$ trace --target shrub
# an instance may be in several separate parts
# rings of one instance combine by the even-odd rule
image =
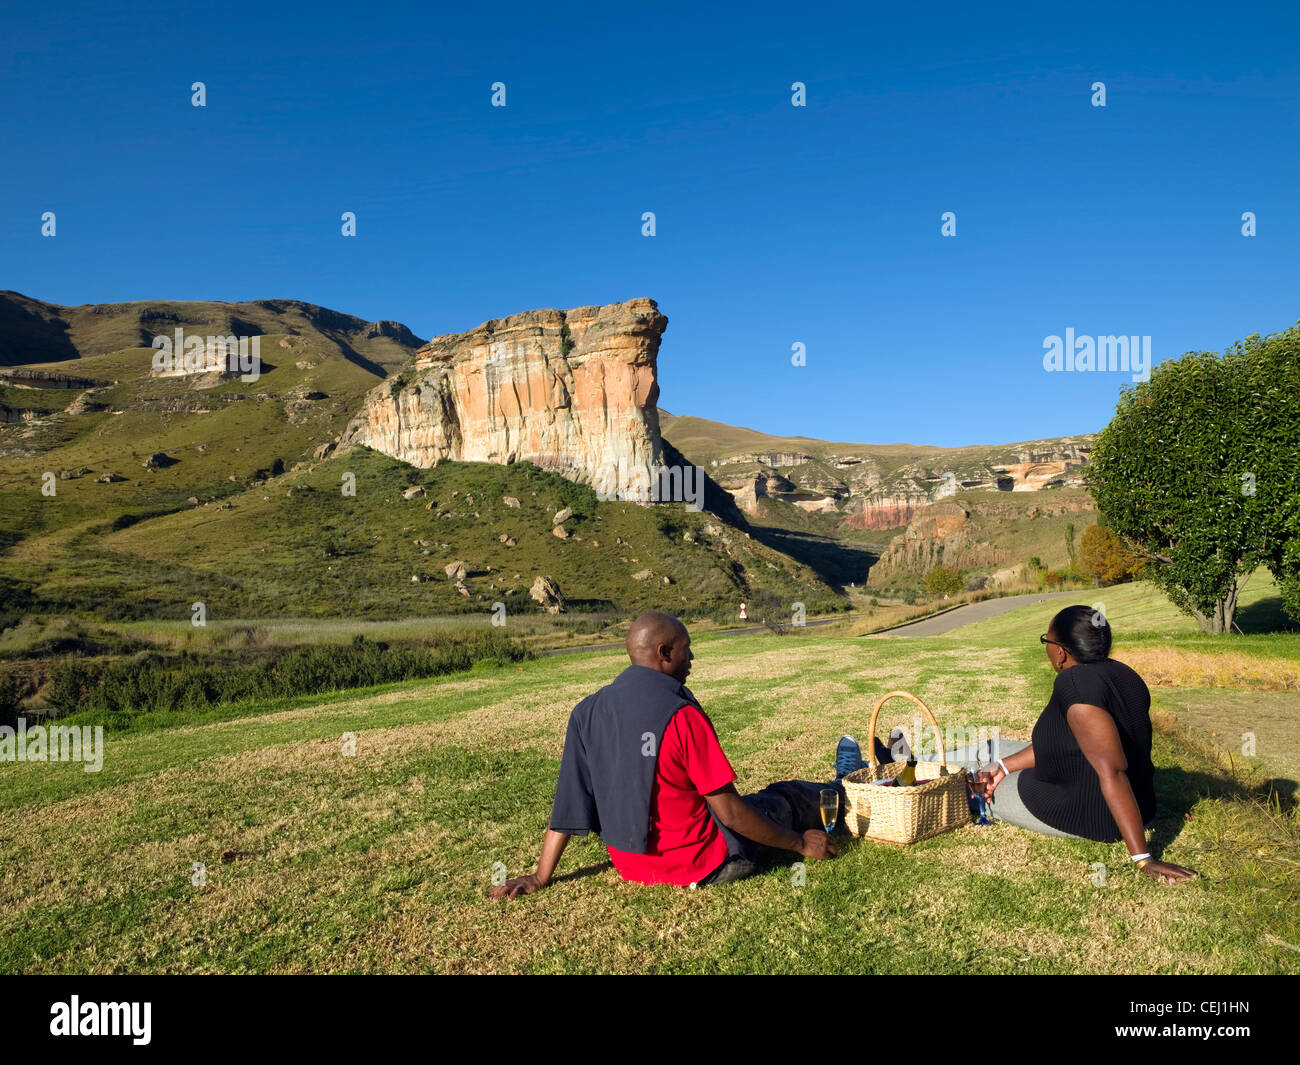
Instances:
[[[0,726],[17,728],[17,720],[20,703],[20,694],[18,684],[12,676],[7,674],[0,677]]]
[[[49,701],[52,707],[61,713],[71,713],[80,708],[92,685],[92,680],[89,668],[81,662],[73,660],[63,663],[52,671]]]
[[[476,661],[516,662],[531,656],[522,644],[498,632],[437,634],[427,646],[394,647],[356,635],[349,645],[306,645],[279,652],[258,662],[233,665],[195,661],[183,652],[178,662],[168,665],[153,655],[102,667],[96,678],[87,666],[74,660],[55,669],[50,702],[61,714],[86,709],[126,713],[205,709],[215,705],[247,699],[308,694],[436,676],[469,669]]]
[[[932,595],[946,596],[956,594],[963,590],[965,582],[961,572],[946,566],[940,565],[933,568],[924,578],[924,585],[927,592]]]
[[[1085,575],[1099,585],[1113,584],[1130,578],[1142,564],[1142,560],[1126,548],[1120,539],[1108,528],[1094,524],[1085,529],[1080,544],[1080,564]]]

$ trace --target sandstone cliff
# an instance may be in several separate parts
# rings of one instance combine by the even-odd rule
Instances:
[[[915,584],[937,564],[989,577],[995,584],[1015,575],[1011,570],[995,572],[1000,567],[1037,555],[1048,568],[1067,566],[1070,545],[1097,516],[1091,499],[1084,491],[1069,488],[1037,496],[1042,501],[1030,503],[1023,495],[990,494],[986,496],[969,493],[959,499],[940,501],[918,509],[902,533],[894,537],[869,572],[868,585],[877,588],[902,587]],[[1067,529],[1074,525],[1073,541]]]
[[[970,510],[958,502],[940,502],[925,507],[917,512],[903,533],[893,538],[888,548],[871,571],[868,583],[877,586],[901,572],[925,573],[941,563],[958,569],[972,562],[968,532]],[[1005,560],[998,553],[979,559],[986,564],[997,564]]]
[[[603,497],[649,502],[653,468],[663,462],[657,402],[656,358],[667,320],[652,299],[641,298],[617,304],[531,311],[489,321],[469,332],[436,337],[423,347],[400,373],[368,393],[362,412],[348,428],[343,441],[364,445],[419,467],[429,467],[442,460],[506,463],[525,460],[592,487]]]

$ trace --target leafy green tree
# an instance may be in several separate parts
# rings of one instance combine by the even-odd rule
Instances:
[[[1255,334],[1233,346],[1229,354],[1240,359],[1245,369],[1244,400],[1237,414],[1247,446],[1240,468],[1232,471],[1235,490],[1250,502],[1249,513],[1259,526],[1260,548],[1264,563],[1269,567],[1281,592],[1286,613],[1300,622],[1300,324],[1288,330],[1262,338]]]
[[[924,585],[928,593],[932,595],[950,595],[955,594],[963,590],[965,586],[965,579],[960,571],[940,565],[933,568],[924,578]]]
[[[1295,367],[1300,336],[1295,329],[1269,338],[1250,337],[1222,354],[1196,351],[1154,367],[1149,380],[1124,389],[1114,417],[1100,435],[1090,466],[1090,480],[1101,518],[1146,565],[1145,574],[1208,633],[1224,633],[1231,628],[1242,583],[1258,565],[1269,564],[1289,598],[1291,609],[1300,608],[1300,550],[1295,547],[1300,501],[1294,466],[1300,423],[1300,378]]]

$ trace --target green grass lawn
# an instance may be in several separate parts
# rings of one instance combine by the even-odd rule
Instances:
[[[103,772],[86,774],[77,764],[0,764],[0,970],[8,972],[645,972],[1300,973],[1300,907],[1295,906],[1300,827],[1285,788],[1270,809],[1262,781],[1295,772],[1297,695],[1273,692],[1260,757],[1231,770],[1207,737],[1221,717],[1212,698],[1189,710],[1153,686],[1161,721],[1154,751],[1161,810],[1155,838],[1170,860],[1198,869],[1200,880],[1170,887],[1133,874],[1123,846],[1046,838],[1003,825],[965,828],[907,848],[845,838],[835,861],[807,864],[802,886],[787,865],[748,881],[697,891],[623,883],[598,840],[573,840],[551,888],[507,904],[486,898],[497,862],[512,876],[532,870],[549,811],[568,712],[582,696],[615,676],[627,660],[610,650],[476,670],[448,678],[185,716],[173,727],[108,736]],[[1047,619],[1034,607],[938,638],[888,640],[806,634],[698,638],[691,680],[747,792],[782,777],[827,778],[835,739],[846,730],[864,739],[871,703],[891,687],[914,691],[949,725],[997,724],[1008,738],[1027,738],[1054,679],[1036,639]],[[1150,643],[1167,636],[1200,644],[1141,587],[1101,592],[1122,639],[1127,595]],[[1296,659],[1300,637],[1282,635],[1260,654]],[[879,728],[910,720],[910,710],[894,700]],[[1250,693],[1234,692],[1222,713],[1249,711]],[[348,732],[356,734],[355,756],[340,753]],[[1105,885],[1094,884],[1095,862],[1107,867]],[[207,870],[203,887],[193,883],[197,861]]]

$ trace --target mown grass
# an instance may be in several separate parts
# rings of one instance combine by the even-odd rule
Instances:
[[[1042,623],[1034,638],[1045,629],[1055,611],[1073,602],[1100,607],[1114,631],[1116,648],[1155,643],[1216,651],[1275,646],[1294,655],[1300,654],[1294,635],[1300,631],[1300,626],[1280,612],[1280,592],[1268,571],[1261,569],[1248,578],[1239,596],[1238,622],[1242,631],[1223,638],[1202,634],[1193,619],[1180,611],[1149,582],[1139,581],[1102,588],[1080,589],[1075,598],[1027,606],[952,632],[993,639],[1015,639],[1025,635],[1029,620],[1037,616]]]
[[[611,650],[477,670],[457,677],[278,703],[156,730],[110,735],[102,773],[85,773],[78,765],[1,764],[0,969],[11,972],[1020,972],[1300,972],[1296,893],[1297,818],[1275,789],[1274,809],[1195,732],[1173,719],[1157,735],[1158,847],[1202,876],[1171,887],[1132,874],[1122,846],[1044,838],[1006,826],[968,827],[908,848],[845,839],[834,862],[807,864],[802,886],[790,864],[745,882],[697,891],[623,883],[596,839],[572,841],[555,885],[507,905],[486,898],[495,870],[517,875],[532,868],[549,811],[568,712],[580,697],[617,674],[626,660]],[[1007,737],[1027,737],[1052,685],[1032,616],[994,635],[974,630],[932,639],[700,637],[691,685],[713,720],[745,792],[782,777],[827,778],[834,740],[844,731],[863,737],[872,701],[894,686],[912,690],[933,707],[943,725],[999,725]],[[882,714],[881,731],[911,718],[897,700]],[[341,753],[346,732],[356,734],[356,756]],[[193,883],[195,862],[204,862],[206,882]],[[1094,883],[1098,862],[1108,867],[1105,885]]]

